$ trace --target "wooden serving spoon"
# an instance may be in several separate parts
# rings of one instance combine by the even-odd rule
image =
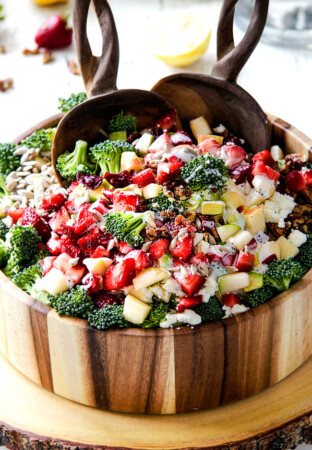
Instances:
[[[160,117],[173,108],[168,101],[164,99],[157,93],[149,91],[134,89],[117,90],[116,83],[119,59],[119,49],[117,32],[113,16],[107,0],[93,0],[95,10],[100,26],[103,40],[101,57],[95,57],[92,53],[86,31],[90,0],[75,0],[73,8],[73,26],[76,52],[86,91],[88,100],[80,104],[64,116],[57,128],[52,147],[52,160],[55,173],[59,183],[63,186],[63,181],[56,168],[57,157],[66,151],[72,151],[78,138],[84,140],[91,144],[97,137],[100,129],[105,127],[112,116],[122,111],[126,114],[130,113],[136,117],[138,129],[143,129],[149,127]]]
[[[224,0],[219,21],[217,35],[217,61],[213,67],[211,76],[196,74],[175,74],[162,79],[151,89],[166,98],[175,107],[182,122],[186,122],[199,116],[204,116],[210,124],[223,124],[236,135],[245,139],[254,153],[268,148],[270,144],[270,129],[267,117],[257,102],[243,89],[236,82],[237,77],[259,41],[264,28],[267,16],[269,0],[256,0],[255,7],[247,32],[239,44],[235,47],[233,35],[233,23],[235,6],[238,0]]]

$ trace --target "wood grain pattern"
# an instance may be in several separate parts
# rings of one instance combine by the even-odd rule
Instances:
[[[101,331],[93,329],[84,320],[60,317],[50,308],[37,302],[21,291],[0,272],[0,352],[19,370],[37,384],[66,398],[98,409],[147,414],[171,414],[215,408],[251,396],[284,379],[312,355],[312,305],[311,296],[312,270],[299,283],[264,305],[240,315],[219,322],[169,330],[144,330],[134,329]],[[290,125],[271,115],[272,141],[284,144],[289,152],[295,145],[296,151],[308,154],[312,141]],[[41,127],[51,125],[48,119]]]

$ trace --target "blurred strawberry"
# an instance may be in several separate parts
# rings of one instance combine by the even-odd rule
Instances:
[[[37,32],[35,36],[35,41],[39,47],[50,49],[56,49],[63,48],[69,46],[72,42],[72,29],[68,27],[67,18],[63,16],[59,15],[53,15],[44,22],[41,26]]]

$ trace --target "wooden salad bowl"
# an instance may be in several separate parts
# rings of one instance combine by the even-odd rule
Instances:
[[[85,320],[58,316],[53,309],[35,300],[12,283],[4,274],[0,271],[0,352],[12,365],[35,383],[60,396],[98,409],[143,414],[172,414],[209,409],[240,400],[262,391],[278,382],[294,371],[312,355],[312,269],[303,279],[288,290],[261,306],[230,318],[193,327],[185,326],[172,329],[114,329],[103,331],[91,328]],[[311,157],[312,141],[288,123],[271,116],[272,142],[279,145],[288,153],[302,153]],[[18,143],[36,129],[55,125],[62,115],[58,115],[43,122],[16,139]]]

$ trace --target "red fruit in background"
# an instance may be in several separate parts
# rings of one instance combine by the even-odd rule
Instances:
[[[171,140],[169,135],[166,133],[164,133],[156,139],[148,149],[149,153],[156,153],[156,152],[165,148],[166,144],[171,144]]]
[[[152,259],[157,259],[161,258],[168,249],[169,245],[169,241],[166,239],[158,239],[158,240],[154,242],[150,248],[149,252]]]
[[[135,262],[135,267],[136,273],[138,273],[145,269],[150,267],[152,266],[152,262],[149,256],[145,251],[141,250],[132,250],[126,255],[124,259],[132,258]]]
[[[201,288],[205,282],[205,277],[201,276],[197,274],[194,274],[177,280],[180,284],[184,292],[190,297],[191,297],[198,293],[198,292]]]
[[[9,210],[8,212],[8,216],[10,216],[13,220],[13,222],[15,225],[22,216],[24,214],[25,208],[21,208],[19,209],[13,210]]]
[[[110,256],[110,252],[106,250],[103,246],[98,246],[93,252],[91,255],[91,259],[92,258],[109,257]]]
[[[128,191],[121,191],[115,194],[114,195],[113,206],[114,212],[123,211],[136,211],[139,205],[138,196],[132,192]]]
[[[254,255],[251,254],[247,252],[241,251],[236,255],[236,257],[234,262],[234,266],[241,272],[250,272],[252,268],[254,259]]]
[[[312,187],[312,170],[308,169],[304,170],[301,171],[301,172],[308,188]]]
[[[142,188],[148,185],[148,184],[155,183],[155,176],[151,168],[148,168],[137,174],[132,176],[132,182],[136,184],[141,188]]]
[[[197,305],[202,303],[202,296],[195,296],[193,297],[181,297],[178,304],[177,311],[178,313],[182,313],[187,309],[189,309]]]
[[[159,118],[154,126],[157,127],[159,127],[164,130],[166,131],[170,131],[176,124],[176,112],[175,110],[171,110],[160,118],[160,120]]]
[[[20,219],[20,224],[23,225],[32,225],[36,230],[39,236],[42,238],[43,242],[47,242],[51,235],[51,231],[48,224],[37,214],[35,210],[29,207],[27,207],[24,212],[21,218]]]
[[[78,211],[77,222],[75,226],[75,230],[74,230],[76,234],[80,234],[86,231],[90,226],[94,225],[96,221],[92,214],[88,211],[89,205],[82,205]]]
[[[87,288],[88,295],[90,295],[98,292],[102,290],[104,286],[104,282],[102,276],[98,274],[88,273],[82,280],[82,284],[86,286]]]
[[[225,150],[227,157],[226,161],[225,159],[225,164],[231,169],[241,164],[241,162],[245,159],[246,155],[245,151],[242,147],[234,145],[224,145],[221,150]]]
[[[65,206],[62,206],[55,214],[50,220],[49,223],[50,228],[55,232],[58,233],[61,229],[62,224],[65,224],[70,218],[69,214]]]
[[[253,157],[253,162],[260,161],[261,161],[267,166],[273,167],[275,163],[274,159],[273,159],[268,150],[264,150],[264,151],[256,153]]]
[[[100,309],[107,305],[120,304],[121,304],[121,300],[118,297],[111,293],[103,290],[102,290],[97,293],[93,299],[96,309]]]
[[[60,208],[63,204],[65,202],[66,198],[61,192],[55,193],[51,192],[44,198],[42,203],[41,208],[45,210],[51,210]]]
[[[105,288],[108,290],[112,290],[121,289],[128,286],[132,284],[132,279],[136,276],[135,261],[133,258],[124,259],[124,260],[116,265],[109,268],[105,276]]]
[[[306,180],[305,180],[303,172],[295,171],[295,170],[288,173],[285,178],[285,182],[286,186],[289,190],[293,192],[297,192],[305,189],[306,187]]]
[[[199,150],[201,155],[204,155],[208,153],[212,155],[218,155],[221,149],[221,147],[214,139],[210,138],[209,138],[207,139],[206,139],[199,144],[198,143],[197,147]]]
[[[176,247],[171,250],[171,254],[176,258],[186,262],[189,260],[192,254],[193,246],[193,240],[190,236],[186,235],[182,240],[178,239],[177,242]]]
[[[39,47],[50,49],[56,49],[63,48],[69,46],[72,42],[72,29],[68,28],[67,19],[60,15],[53,15],[44,22],[41,26],[37,32],[35,36],[35,41]]]
[[[58,258],[55,256],[47,256],[49,257],[45,257],[42,261],[41,259],[40,264],[42,271],[42,276],[44,276],[50,271],[53,266],[54,261]]]
[[[184,165],[180,162],[170,163],[166,163],[162,162],[164,163],[159,163],[157,166],[157,178],[159,183],[162,184],[165,182],[175,180],[180,174],[180,168]]]
[[[236,304],[240,304],[241,302],[240,298],[235,294],[231,293],[229,293],[222,296],[222,302],[225,306],[230,307],[234,306]]]
[[[188,134],[184,131],[177,131],[177,132],[170,136],[171,141],[174,146],[183,145],[191,145],[193,144],[192,140]]]

